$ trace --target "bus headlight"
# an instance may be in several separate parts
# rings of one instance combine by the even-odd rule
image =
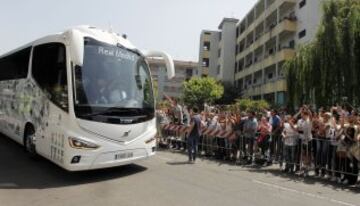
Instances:
[[[72,148],[79,149],[83,149],[94,150],[99,148],[100,146],[90,142],[73,137],[69,137],[68,140],[69,140],[69,144]]]

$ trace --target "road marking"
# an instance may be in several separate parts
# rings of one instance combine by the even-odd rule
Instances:
[[[334,203],[339,204],[346,206],[356,206],[356,205],[342,201],[315,194],[305,192],[285,187],[271,183],[269,183],[257,180],[252,180],[252,182],[266,186],[277,189],[281,190],[298,194],[305,196],[306,196],[323,200],[326,200]]]

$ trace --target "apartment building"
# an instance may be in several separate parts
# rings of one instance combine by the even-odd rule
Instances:
[[[197,73],[198,75],[203,77],[210,76],[215,77],[217,73],[218,57],[219,42],[220,36],[220,31],[216,31],[204,30],[201,33],[200,40],[200,44],[199,49],[200,47],[199,58],[199,64]]]
[[[219,80],[225,82],[232,84],[234,83],[234,68],[235,56],[236,34],[237,24],[239,20],[234,18],[224,18],[221,22],[218,28],[218,31],[212,31],[206,30],[202,31],[200,38],[199,65],[198,71],[201,76],[209,76],[214,77]]]
[[[230,51],[222,51],[224,55],[218,55],[217,62],[224,62],[228,65],[232,64],[233,70],[220,66],[220,72],[227,73],[226,75],[213,75],[210,71],[208,75],[216,77],[221,80],[232,80],[228,77],[233,76],[233,84],[238,90],[242,97],[254,99],[264,99],[273,104],[282,105],[286,104],[286,98],[287,84],[283,68],[285,61],[294,57],[298,48],[301,44],[305,44],[313,40],[316,35],[317,29],[321,19],[321,7],[323,0],[259,0],[243,19],[236,24],[236,28],[234,32],[235,42],[233,46],[235,53],[234,55],[227,56],[232,49],[230,46],[225,47]],[[219,27],[219,33],[222,33],[221,27]],[[235,56],[235,61],[230,60]],[[203,54],[200,48],[200,55]],[[215,60],[209,59],[210,62]]]
[[[177,60],[174,61],[175,67],[175,76],[172,80],[167,79],[167,75],[166,71],[165,62],[161,59],[153,58],[148,60],[149,66],[150,66],[151,74],[153,79],[158,85],[158,100],[164,99],[164,94],[170,97],[174,97],[179,98],[181,95],[183,82],[188,80],[195,76],[198,68],[198,62],[181,61]]]

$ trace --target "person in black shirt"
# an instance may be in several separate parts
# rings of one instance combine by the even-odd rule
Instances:
[[[190,125],[188,131],[189,134],[188,139],[188,148],[189,162],[195,162],[197,153],[197,150],[199,139],[201,135],[201,117],[199,113],[198,114],[198,109],[195,107],[191,109],[191,120]]]

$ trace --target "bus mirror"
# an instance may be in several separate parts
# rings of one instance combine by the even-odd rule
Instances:
[[[68,34],[70,38],[70,45],[71,51],[70,49],[71,54],[71,58],[75,65],[83,66],[84,50],[84,38],[82,34],[79,31],[75,30],[70,30],[68,33]]]
[[[153,58],[151,57],[159,58],[163,58],[164,61],[166,66],[168,79],[172,79],[175,75],[175,69],[174,62],[171,56],[164,52],[156,51],[147,51],[143,52],[144,56],[148,58]]]

